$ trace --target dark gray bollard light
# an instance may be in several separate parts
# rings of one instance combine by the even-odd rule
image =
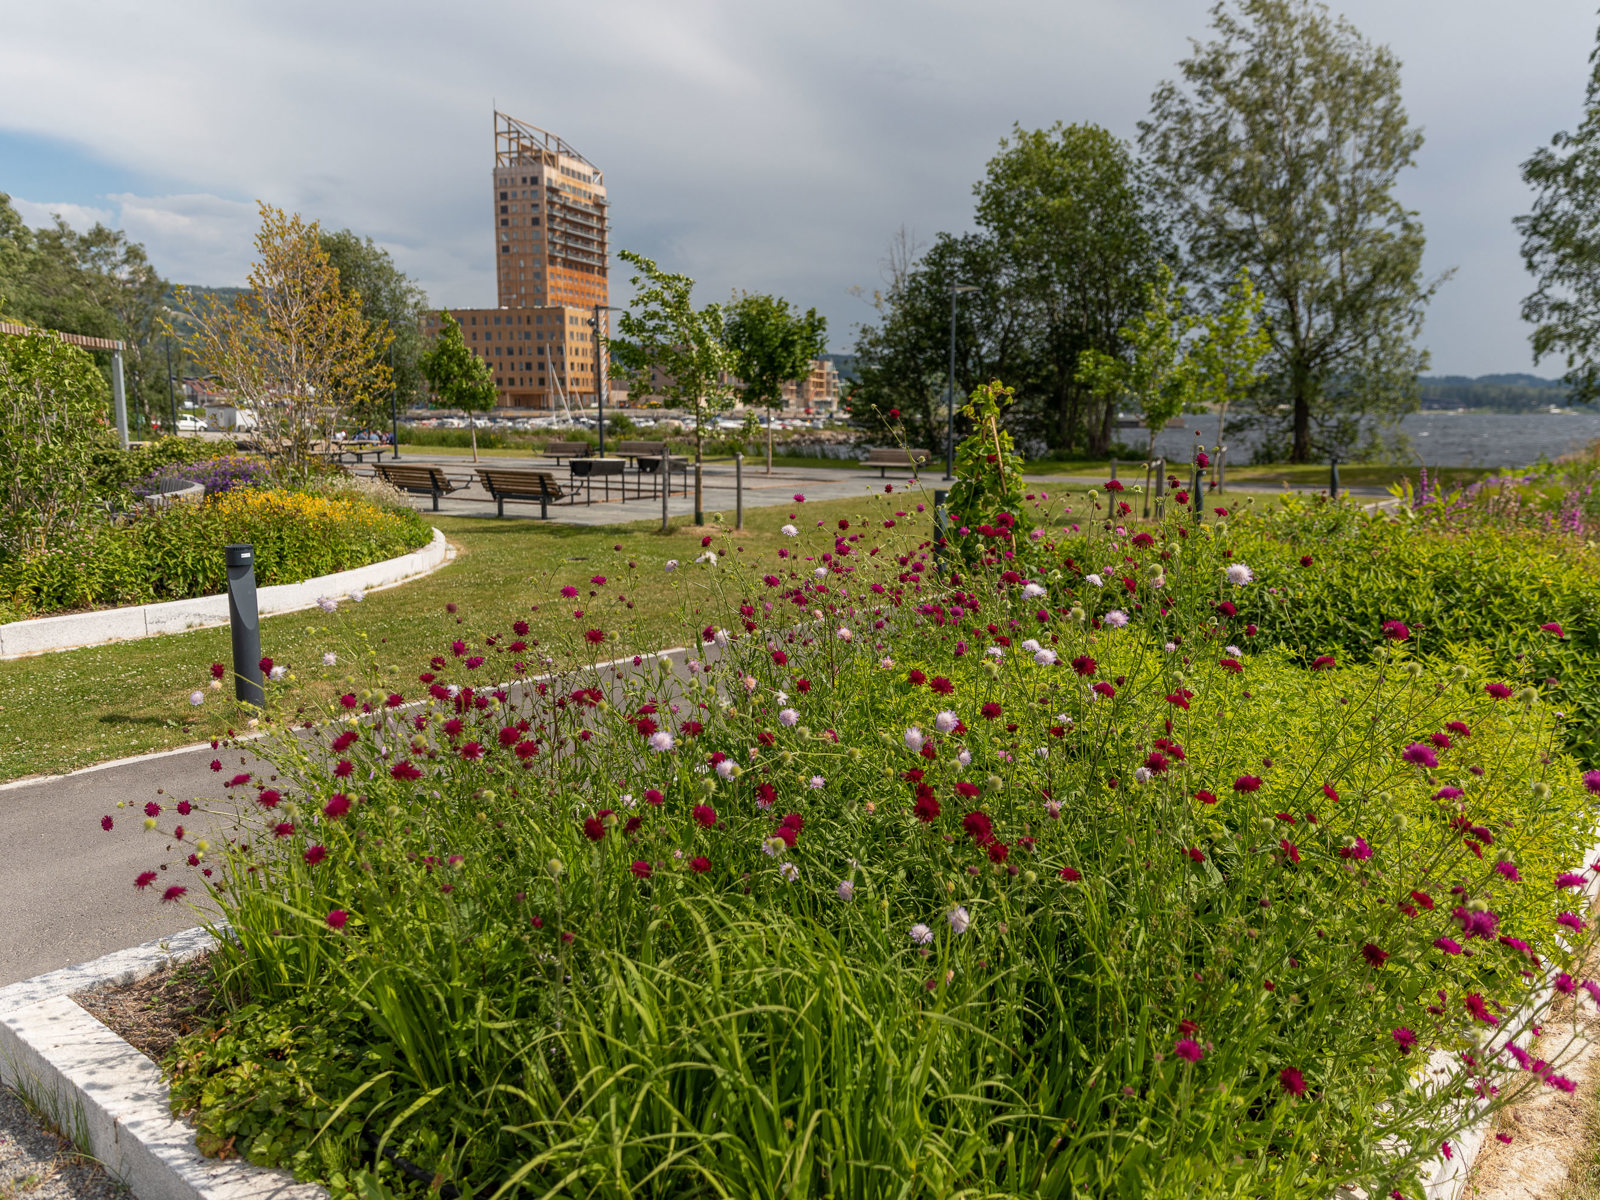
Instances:
[[[225,546],[232,655],[236,687],[236,698],[259,709],[264,707],[264,684],[260,666],[261,654],[259,619],[255,578],[253,546],[247,544]]]
[[[1336,499],[1340,490],[1340,480],[1338,468],[1338,460],[1336,455],[1331,455],[1330,460],[1330,498]]]
[[[948,516],[946,507],[948,491],[944,489],[934,489],[934,522],[935,528],[934,551],[936,561],[942,561],[948,553],[947,539],[948,535]]]
[[[1113,457],[1110,460],[1110,479],[1114,481],[1118,478],[1117,472],[1118,468],[1117,463],[1117,459]]]

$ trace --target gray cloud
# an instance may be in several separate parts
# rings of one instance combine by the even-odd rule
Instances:
[[[492,105],[560,133],[608,173],[616,245],[636,248],[696,277],[707,300],[741,287],[776,291],[827,313],[839,349],[869,311],[848,289],[878,283],[877,259],[902,222],[923,234],[968,227],[972,184],[1013,122],[1094,121],[1130,138],[1153,89],[1207,24],[1202,0],[1001,0],[989,3],[818,0],[805,6],[765,2],[601,0],[582,6],[500,0],[448,6],[399,0],[389,3],[222,5],[176,0],[126,9],[83,0],[55,0],[51,5],[13,6],[0,50],[0,127],[68,142],[83,154],[144,173],[150,194],[28,196],[30,220],[55,207],[75,221],[109,213],[143,241],[169,276],[197,282],[238,283],[248,266],[255,197],[376,237],[440,304],[490,303],[493,293],[489,192]],[[1579,113],[1595,19],[1586,0],[1544,0],[1536,12],[1499,0],[1351,0],[1334,6],[1404,59],[1407,104],[1429,139],[1403,193],[1429,230],[1428,269],[1459,268],[1436,302],[1425,333],[1437,370],[1475,374],[1530,365],[1517,305],[1527,286],[1509,219],[1528,204],[1516,164]]]

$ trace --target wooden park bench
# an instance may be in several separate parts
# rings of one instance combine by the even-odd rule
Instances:
[[[551,441],[546,443],[543,452],[545,456],[554,458],[559,465],[563,458],[581,458],[590,456],[593,452],[593,448],[586,442],[576,441]]]
[[[398,489],[409,493],[431,495],[433,499],[433,511],[439,511],[439,501],[442,495],[448,495],[465,486],[451,481],[439,466],[385,463],[378,462],[374,468],[376,475]]]
[[[479,467],[477,473],[485,489],[497,503],[497,516],[504,517],[504,503],[508,500],[514,501],[539,502],[542,519],[548,519],[548,503],[571,497],[574,493],[564,492],[556,478],[549,472],[524,469],[507,469]]]
[[[614,453],[621,457],[632,460],[636,460],[642,456],[658,457],[664,453],[666,448],[665,442],[657,441],[621,440]]]
[[[906,449],[898,447],[871,448],[865,463],[868,467],[876,465],[880,467],[880,478],[884,478],[888,467],[911,468],[914,478],[918,467],[926,464],[931,456],[927,449]]]

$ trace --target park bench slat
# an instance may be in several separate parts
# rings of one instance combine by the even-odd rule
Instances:
[[[917,468],[926,464],[931,456],[927,449],[891,447],[887,448],[871,448],[865,461],[867,466],[880,466],[880,478],[884,478],[888,466],[911,467],[914,476]]]

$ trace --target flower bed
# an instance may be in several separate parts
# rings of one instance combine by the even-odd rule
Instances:
[[[1123,527],[1093,492],[990,517],[960,537],[959,559],[876,554],[875,532],[927,519],[893,507],[801,535],[773,563],[743,563],[729,535],[683,581],[707,662],[604,671],[604,575],[580,603],[558,675],[506,688],[556,650],[526,644],[527,629],[469,630],[447,615],[436,655],[409,684],[372,676],[333,705],[326,734],[277,741],[270,780],[219,772],[219,789],[248,813],[239,840],[214,848],[185,839],[191,801],[144,816],[188,862],[155,858],[135,883],[175,902],[209,888],[232,930],[214,959],[229,1015],[179,1044],[167,1061],[177,1104],[196,1115],[204,1139],[350,1192],[446,1185],[476,1194],[671,1195],[1326,1195],[1345,1182],[1414,1196],[1418,1173],[1476,1113],[1562,1076],[1499,1037],[1540,973],[1570,966],[1588,926],[1573,900],[1600,782],[1560,751],[1565,719],[1477,650],[1425,662],[1380,622],[1368,663],[1317,668],[1256,641],[1242,612],[1264,589],[1223,525]],[[1452,1076],[1425,1087],[1420,1066],[1433,1048],[1458,1054]],[[1557,974],[1559,992],[1600,986]]]
[[[131,486],[130,491],[136,497],[146,497],[162,490],[162,485],[176,480],[203,484],[207,496],[225,493],[236,488],[260,487],[270,483],[270,467],[260,459],[235,454],[196,462],[172,464],[155,468],[142,479]]]
[[[175,506],[134,515],[124,523],[88,526],[68,541],[26,558],[0,563],[0,596],[22,612],[38,615],[50,612],[140,604],[218,594],[227,589],[223,547],[231,543],[253,543],[258,585],[295,582],[396,557],[428,543],[431,533],[426,521],[406,506],[384,506],[354,494],[315,495],[282,489],[234,488],[196,505]]]

